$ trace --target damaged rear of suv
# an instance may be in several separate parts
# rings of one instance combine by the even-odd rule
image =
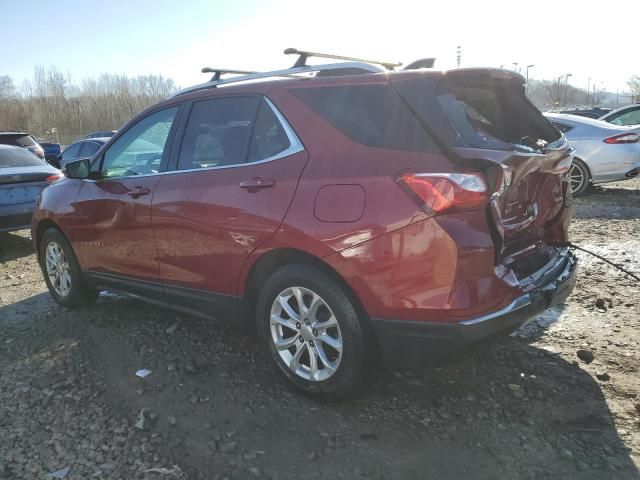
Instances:
[[[434,184],[439,175],[427,174],[424,182],[418,172],[399,178],[422,202],[424,210],[441,225],[458,246],[458,260],[467,255],[473,256],[476,263],[492,264],[491,280],[477,277],[475,284],[468,284],[474,274],[468,270],[459,270],[459,282],[449,296],[445,315],[422,322],[381,319],[375,321],[377,336],[388,358],[405,363],[424,356],[425,351],[450,353],[459,347],[499,333],[508,333],[548,307],[564,301],[574,287],[577,260],[566,246],[569,225],[572,215],[572,197],[567,175],[572,159],[572,149],[561,132],[551,125],[529,101],[524,92],[524,79],[519,75],[502,70],[482,69],[460,69],[440,75],[405,74],[391,79],[391,84],[458,172],[480,172],[486,182],[484,209],[471,209],[483,220],[467,218],[476,225],[472,230],[456,228],[452,217],[437,217],[449,211],[441,211],[439,203],[446,190]],[[474,299],[467,310],[455,308],[458,287],[463,290],[462,297]],[[470,316],[476,304],[488,304],[499,299],[498,307]],[[480,241],[481,237],[490,237],[492,244]],[[458,195],[454,184],[453,203]],[[496,282],[501,283],[506,289],[496,288]],[[462,221],[459,211],[451,210]]]

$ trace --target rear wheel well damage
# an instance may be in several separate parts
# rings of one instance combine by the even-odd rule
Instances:
[[[286,265],[300,264],[314,267],[328,276],[344,289],[344,291],[355,307],[359,318],[361,319],[367,335],[373,340],[373,331],[369,317],[358,297],[341,275],[329,265],[321,259],[303,251],[291,248],[282,248],[269,251],[261,256],[252,267],[247,277],[241,309],[244,326],[252,332],[255,330],[256,310],[256,303],[261,287],[274,272]]]

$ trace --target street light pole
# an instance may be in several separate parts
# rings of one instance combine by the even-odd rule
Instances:
[[[587,94],[586,105],[588,106],[591,104],[589,103],[590,89],[591,77],[589,77],[588,80]]]
[[[565,80],[564,99],[564,103],[563,101],[565,108],[567,105],[567,96],[568,82],[568,78],[573,75],[571,73],[567,73],[565,76]]]
[[[526,70],[526,79],[528,85],[529,77],[529,69],[535,67],[535,65],[533,64],[529,65],[527,65]]]
[[[457,46],[457,67],[460,68],[461,62],[461,46]]]

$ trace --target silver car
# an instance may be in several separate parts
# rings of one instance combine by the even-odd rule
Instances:
[[[574,158],[570,171],[571,188],[574,196],[583,192],[589,185],[633,178],[640,173],[640,126],[631,127],[614,125],[606,122],[573,115],[546,113],[545,115],[553,125],[563,132],[571,144],[575,147]]]

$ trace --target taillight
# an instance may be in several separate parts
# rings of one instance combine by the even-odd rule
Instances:
[[[54,183],[64,177],[60,174],[55,174],[47,177],[46,176],[46,181],[50,184]]]
[[[637,143],[640,139],[640,135],[636,133],[626,133],[614,136],[605,139],[604,142],[608,144],[622,144]]]
[[[405,173],[396,179],[400,186],[429,214],[436,215],[448,212],[476,210],[484,208],[487,204],[489,199],[487,183],[482,175],[478,173]]]
[[[42,148],[38,147],[39,148],[34,149],[34,153],[40,158],[44,159],[45,157],[44,151]]]

